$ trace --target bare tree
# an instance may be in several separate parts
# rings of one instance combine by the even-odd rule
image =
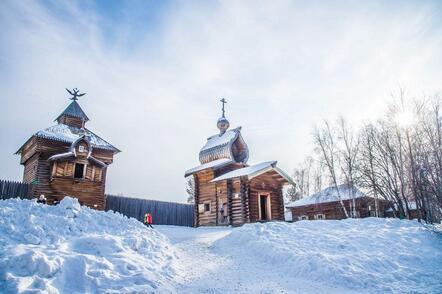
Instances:
[[[307,196],[310,195],[311,185],[312,176],[311,176],[314,159],[310,156],[309,156],[305,158],[305,159],[299,166],[298,168],[295,168],[293,176],[294,179],[297,184],[297,186],[295,190],[297,194],[296,197],[299,199]]]
[[[324,125],[321,129],[316,128],[314,135],[315,142],[316,146],[319,151],[321,155],[322,160],[327,169],[329,173],[330,178],[337,192],[338,197],[346,218],[350,217],[349,216],[347,210],[342,200],[338,186],[337,165],[336,161],[338,160],[337,150],[335,141],[336,141],[335,135],[327,121],[325,121]]]
[[[350,186],[359,186],[375,197],[375,216],[381,216],[383,212],[379,210],[379,202],[376,200],[382,198],[392,203],[393,215],[402,218],[416,217],[427,222],[434,222],[442,219],[442,127],[441,98],[437,96],[423,99],[411,99],[407,97],[403,89],[399,89],[388,106],[389,111],[378,120],[367,124],[356,133],[351,129],[343,118],[339,119],[337,124],[334,128],[326,121],[320,128],[316,128],[314,134],[315,151],[317,151],[318,158],[309,157],[295,169],[294,179],[300,184],[293,197],[304,197],[312,192],[319,192],[327,178],[337,191],[345,216],[349,216],[346,208],[343,203],[338,184],[344,183]],[[353,196],[351,216],[356,216]]]
[[[352,203],[352,211],[351,213],[352,217],[357,217],[356,212],[356,206],[354,194],[354,189],[357,167],[357,158],[359,151],[359,139],[354,134],[342,116],[338,121],[338,139],[341,143],[340,154],[341,169],[344,180],[346,184],[350,187]]]
[[[298,200],[302,198],[301,195],[296,187],[297,186],[289,185],[284,191],[284,198],[286,199],[285,202],[287,203],[292,202]]]
[[[187,203],[191,204],[195,203],[194,194],[195,196],[195,185],[194,178],[192,177],[188,177],[186,180],[186,191],[188,195],[187,202]]]

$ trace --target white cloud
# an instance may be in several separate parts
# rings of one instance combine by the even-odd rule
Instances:
[[[49,125],[68,103],[63,87],[77,87],[89,93],[80,103],[91,119],[89,127],[121,149],[109,171],[107,192],[185,202],[183,171],[197,164],[198,152],[207,137],[216,132],[216,120],[220,114],[218,98],[228,98],[227,114],[232,126],[241,125],[251,152],[251,162],[276,159],[288,172],[310,151],[312,127],[324,118],[332,119],[343,113],[354,125],[379,115],[390,92],[400,84],[417,91],[433,92],[439,90],[442,76],[440,8],[433,4],[408,3],[384,4],[376,2],[359,7],[351,2],[305,4],[289,1],[264,1],[178,2],[169,4],[157,22],[126,19],[112,20],[90,7],[79,7],[75,4],[50,3],[50,9],[39,2],[10,2],[0,3],[0,77],[1,106],[0,111],[0,130],[3,146],[0,156],[0,178],[20,178],[22,171],[12,153],[34,132]],[[125,8],[129,18],[135,10],[143,10],[142,2],[140,7]]]

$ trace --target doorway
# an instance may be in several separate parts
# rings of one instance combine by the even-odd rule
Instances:
[[[271,213],[270,200],[270,196],[267,192],[266,194],[260,194],[258,195],[259,213],[259,220],[264,221],[271,220]]]
[[[226,200],[221,200],[219,204],[218,215],[218,224],[221,225],[225,225],[229,224],[228,209],[227,200],[225,199]]]

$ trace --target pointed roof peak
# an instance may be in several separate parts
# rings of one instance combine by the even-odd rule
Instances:
[[[55,120],[57,121],[63,116],[69,116],[82,119],[84,122],[89,121],[89,119],[78,103],[77,100],[72,100],[72,101],[67,107]]]

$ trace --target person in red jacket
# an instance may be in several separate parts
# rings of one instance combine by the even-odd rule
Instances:
[[[144,221],[145,225],[151,228],[153,228],[152,225],[152,215],[150,213],[146,213],[144,219]]]

